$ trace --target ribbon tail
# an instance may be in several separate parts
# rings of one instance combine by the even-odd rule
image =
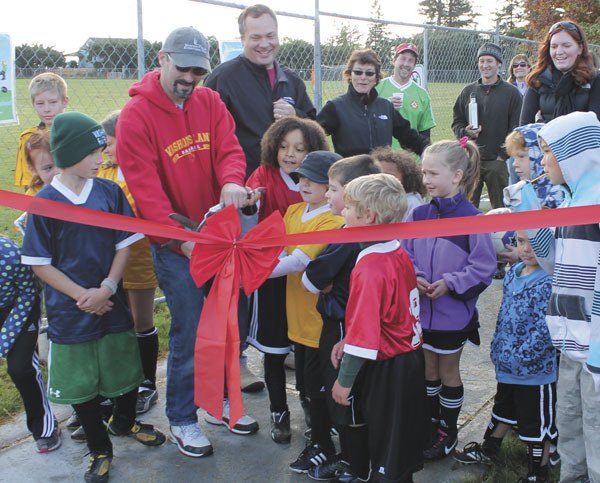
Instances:
[[[227,320],[227,336],[225,348],[225,364],[228,395],[230,406],[229,424],[232,428],[244,414],[243,400],[241,392],[240,369],[240,342],[238,320],[238,307],[240,292],[238,267],[236,266],[230,305],[229,306],[229,316]]]

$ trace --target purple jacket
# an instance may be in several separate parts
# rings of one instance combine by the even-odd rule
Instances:
[[[478,297],[490,284],[497,265],[496,254],[489,234],[481,234],[404,240],[402,243],[413,261],[417,277],[422,277],[432,283],[443,278],[448,285],[449,293],[435,300],[420,296],[420,321],[424,330],[441,331],[459,331],[478,327],[478,316],[476,305]],[[482,214],[460,193],[451,198],[433,198],[429,204],[416,207],[408,217],[407,222],[420,220],[474,216]]]

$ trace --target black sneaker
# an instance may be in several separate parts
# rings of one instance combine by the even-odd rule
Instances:
[[[85,443],[87,442],[87,438],[84,430],[82,426],[79,426],[76,430],[71,433],[71,440],[78,443]]]
[[[558,451],[556,450],[550,452],[548,461],[551,467],[555,467],[557,465],[561,462],[561,457]]]
[[[346,472],[351,473],[350,465],[345,461],[339,458],[310,468],[307,473],[311,479],[319,481],[329,481],[337,478]]]
[[[71,415],[66,422],[65,426],[68,430],[72,431],[75,430],[81,426],[80,420],[79,420],[78,416],[74,410]]]
[[[135,420],[133,426],[127,431],[123,431],[117,428],[113,423],[112,417],[107,427],[110,434],[117,436],[129,436],[141,443],[147,446],[158,446],[163,444],[167,440],[164,434],[156,429],[151,425],[142,423]]]
[[[313,443],[306,446],[304,450],[300,454],[296,460],[289,465],[289,468],[296,473],[306,473],[312,467],[325,463],[331,455],[326,453],[320,445],[316,443]]]
[[[47,453],[55,450],[60,447],[62,442],[61,437],[61,433],[60,428],[55,421],[55,428],[49,437],[41,437],[36,440],[36,452],[41,453]]]
[[[493,463],[493,456],[487,453],[481,444],[474,442],[470,442],[464,446],[463,451],[455,451],[453,455],[454,459],[459,462],[465,464],[472,464],[476,463],[491,464]]]
[[[139,387],[136,405],[136,414],[138,415],[146,413],[154,405],[155,405],[158,399],[158,393],[156,389],[152,389],[141,386]]]
[[[290,420],[290,414],[289,410],[286,410],[282,412],[271,412],[271,437],[273,441],[279,444],[285,444],[290,443],[291,439]]]
[[[112,460],[112,455],[108,453],[92,453],[90,456],[89,464],[84,476],[85,481],[89,483],[103,483],[109,481],[109,471]]]
[[[425,459],[430,460],[440,459],[449,455],[454,449],[457,443],[457,432],[447,430],[447,429],[438,428],[437,440],[435,442],[431,447],[425,450],[423,454]]]

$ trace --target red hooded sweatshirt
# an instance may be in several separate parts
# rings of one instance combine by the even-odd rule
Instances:
[[[130,100],[122,110],[117,125],[117,159],[136,204],[137,210],[141,218],[175,226],[180,226],[167,217],[171,213],[176,212],[200,222],[207,210],[218,202],[223,184],[231,182],[244,187],[246,164],[244,153],[236,137],[234,120],[216,92],[207,88],[196,88],[181,110],[165,93],[160,83],[160,71],[156,70],[147,74],[129,89]],[[168,240],[151,238],[154,243],[163,243]]]

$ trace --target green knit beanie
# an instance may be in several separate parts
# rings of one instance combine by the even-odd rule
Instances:
[[[98,148],[104,148],[107,144],[107,139],[106,134],[102,127],[94,120],[83,113],[75,112],[65,112],[56,116],[52,124],[50,135],[51,150],[54,160],[55,165],[60,168],[72,166],[78,163],[84,158]]]

